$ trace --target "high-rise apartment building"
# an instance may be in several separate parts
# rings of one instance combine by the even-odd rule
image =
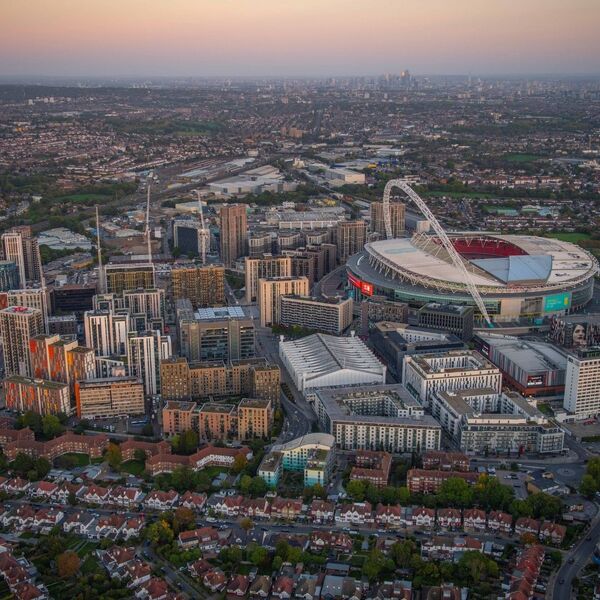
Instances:
[[[154,265],[149,263],[143,264],[108,264],[105,268],[105,273],[107,292],[119,294],[126,290],[147,289],[153,289],[156,287],[155,282],[155,272]]]
[[[399,237],[404,233],[405,227],[405,204],[400,202],[390,202],[390,211],[392,234],[393,239]],[[371,224],[370,228],[371,232],[380,234],[382,238],[386,239],[386,232],[383,207],[383,202],[371,202],[370,211]]]
[[[3,234],[1,238],[4,257],[7,260],[15,263],[19,274],[19,281],[20,287],[24,288],[29,283],[43,283],[43,273],[40,253],[38,243],[36,238],[32,236],[31,227],[24,224],[24,226],[15,226]]]
[[[290,256],[276,256],[269,254],[265,254],[261,256],[253,258],[246,258],[245,265],[245,280],[246,300],[248,303],[256,301],[258,294],[258,282],[260,278],[283,277],[290,277],[292,274],[292,264]]]
[[[0,311],[0,333],[3,348],[5,376],[16,375],[31,376],[31,367],[29,353],[29,343],[32,338],[44,332],[42,313],[39,309],[20,306],[11,306]]]
[[[127,343],[127,359],[129,375],[140,379],[143,383],[146,395],[157,395],[160,390],[160,362],[171,357],[172,353],[170,337],[162,335],[157,330],[141,333],[129,332]]]
[[[586,419],[600,415],[600,345],[576,350],[574,354],[569,354],[567,361],[564,402],[563,407],[577,419]]]
[[[8,409],[20,412],[32,411],[42,415],[63,413],[70,416],[73,411],[70,399],[69,386],[63,383],[31,378],[18,375],[11,375],[4,380],[5,400]]]
[[[42,317],[44,332],[47,332],[47,326],[50,309],[50,302],[49,293],[46,288],[37,288],[33,289],[25,289],[11,290],[6,293],[7,306],[17,306],[33,308],[40,310]]]
[[[190,218],[178,218],[173,220],[172,224],[173,230],[173,246],[190,257],[195,256],[200,256],[202,253],[202,243],[209,242],[208,237],[204,238],[202,234],[202,225],[200,221],[196,221]],[[208,252],[209,248],[205,248],[205,251]]]
[[[104,379],[93,379],[77,382],[75,389],[76,412],[78,417],[83,419],[110,418],[145,414],[145,404],[144,387],[141,381],[135,377],[113,377]]]
[[[308,278],[304,277],[276,277],[259,279],[258,286],[258,301],[261,326],[266,327],[280,322],[280,297],[286,295],[308,296],[310,284]]]
[[[248,237],[246,207],[244,204],[223,205],[220,210],[220,249],[221,259],[225,267],[232,267],[237,259],[247,254]]]
[[[337,224],[336,231],[336,240],[338,257],[340,264],[344,265],[349,257],[363,250],[366,240],[367,225],[365,221],[358,220],[356,221],[344,221]]]
[[[280,311],[279,324],[288,327],[297,326],[337,335],[341,334],[353,321],[353,300],[349,298],[320,299],[302,296],[280,296]]]
[[[94,353],[92,349],[78,346],[78,341],[63,339],[58,335],[50,335],[44,334],[31,338],[29,345],[31,364],[31,373],[33,378],[65,383],[69,385],[70,393],[74,392],[75,382],[95,377],[95,368]]]
[[[248,359],[255,355],[255,328],[253,319],[245,315],[240,307],[224,307],[222,308],[213,308],[201,309],[180,319],[178,325],[180,348],[180,354],[191,361],[228,360]]]
[[[205,307],[221,306],[225,304],[224,267],[211,265],[207,266],[198,266],[194,265],[171,270],[171,280],[174,300],[189,299],[194,309]]]
[[[94,311],[86,311],[84,318],[84,330],[86,346],[94,349],[96,356],[106,357],[113,356],[124,356],[127,352],[127,335],[132,330],[129,312],[115,313],[105,310],[98,310]]]

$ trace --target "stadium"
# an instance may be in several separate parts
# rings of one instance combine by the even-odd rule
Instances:
[[[347,263],[348,283],[356,300],[375,295],[380,295],[418,307],[430,302],[474,305],[481,318],[475,298],[478,292],[492,321],[505,322],[527,320],[538,322],[545,317],[570,313],[581,309],[592,299],[594,279],[599,269],[597,259],[585,250],[571,243],[554,239],[523,235],[506,235],[471,232],[454,234],[448,232],[446,241],[439,235],[416,234],[411,238],[388,239],[367,243],[364,251],[351,257]],[[461,263],[465,266],[476,292],[470,292]],[[452,249],[447,244],[448,240],[459,255],[451,256]]]

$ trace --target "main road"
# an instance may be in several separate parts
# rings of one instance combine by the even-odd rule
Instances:
[[[571,597],[573,580],[577,576],[580,571],[589,561],[600,538],[600,510],[592,520],[590,527],[583,538],[568,552],[563,557],[563,563],[553,579],[554,583],[550,591],[550,600],[565,600]]]

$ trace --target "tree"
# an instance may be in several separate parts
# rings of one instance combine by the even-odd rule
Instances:
[[[514,497],[514,493],[511,487],[501,484],[496,477],[491,477],[486,474],[482,474],[479,478],[473,489],[473,494],[475,502],[483,508],[487,510],[507,510]]]
[[[530,508],[530,511],[533,517],[540,518],[553,519],[559,517],[562,513],[562,499],[541,492],[530,495],[527,499],[526,502]]]
[[[23,453],[18,453],[13,461],[10,466],[16,473],[23,477],[30,471],[34,469],[34,462],[32,458],[27,455]]]
[[[598,486],[593,476],[588,474],[584,474],[582,478],[580,483],[579,490],[580,494],[590,499],[594,497],[594,496],[598,490]]]
[[[537,541],[537,537],[535,534],[528,532],[524,532],[520,537],[520,542],[524,545],[529,545],[536,544],[538,540]]]
[[[250,487],[252,483],[252,479],[253,478],[248,475],[242,475],[239,481],[239,486],[240,492],[244,495],[249,495],[250,491]]]
[[[173,528],[175,533],[179,533],[181,531],[189,529],[193,525],[195,524],[195,515],[193,511],[189,508],[183,506],[176,509],[173,518]]]
[[[369,554],[363,565],[362,572],[370,581],[376,580],[384,564],[385,558],[382,552],[377,549],[373,549]]]
[[[179,442],[179,451],[184,454],[191,454],[197,450],[199,442],[199,440],[197,432],[192,429],[185,431],[181,434]]]
[[[71,578],[79,571],[80,565],[80,560],[77,554],[71,550],[67,550],[57,556],[56,561],[58,575],[63,578]]]
[[[253,522],[250,518],[246,517],[245,517],[241,519],[240,518],[239,524],[242,529],[246,532],[247,532],[254,527],[254,523]]]
[[[257,544],[251,544],[247,550],[247,556],[248,560],[258,567],[264,568],[268,567],[270,560],[270,556],[268,550],[264,547]]]
[[[277,555],[273,558],[272,565],[272,570],[277,571],[281,568],[283,561],[282,557]]]
[[[144,464],[145,464],[146,458],[146,452],[142,449],[137,447],[134,451],[134,460],[135,460]]]
[[[403,541],[394,543],[390,548],[390,555],[391,557],[399,568],[408,568],[411,564],[412,556],[417,553],[417,548],[415,542],[408,539]]]
[[[44,479],[47,475],[51,469],[51,464],[45,457],[40,457],[35,460],[35,464],[34,468],[37,473],[37,479]]]
[[[42,433],[43,428],[43,424],[41,415],[32,411],[28,411],[23,415],[21,416],[18,422],[22,427],[28,427],[36,434]]]
[[[241,473],[247,467],[248,463],[246,456],[242,454],[238,454],[234,459],[231,471],[235,474]]]
[[[472,504],[473,500],[473,491],[469,485],[464,479],[457,477],[451,477],[443,482],[436,497],[440,505],[447,506],[466,507]]]
[[[106,459],[111,468],[116,471],[118,470],[122,462],[122,454],[119,445],[111,442],[108,446],[106,453]]]
[[[265,494],[268,488],[266,483],[262,477],[256,476],[252,480],[249,488],[250,494],[254,497],[260,496]]]
[[[365,498],[366,486],[366,482],[359,480],[351,480],[346,486],[346,491],[350,497],[354,500],[358,502],[362,502]]]
[[[162,545],[171,543],[174,538],[174,533],[167,520],[162,518],[147,527],[145,534],[146,538],[152,543]]]
[[[147,423],[142,427],[141,434],[144,436],[149,437],[153,437],[154,435],[154,429],[151,423]]]
[[[65,430],[59,419],[56,415],[49,414],[42,417],[42,431],[44,436],[48,439],[52,439],[56,437],[61,434]]]
[[[467,551],[461,557],[458,563],[458,572],[460,577],[468,582],[470,586],[475,585],[483,579],[498,577],[498,565],[493,561],[480,552],[474,551]]]

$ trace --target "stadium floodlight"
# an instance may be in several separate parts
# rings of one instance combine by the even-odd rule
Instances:
[[[455,267],[460,270],[464,278],[464,282],[469,292],[486,322],[491,326],[491,320],[482,298],[474,282],[461,257],[456,250],[439,222],[421,197],[409,186],[407,182],[401,179],[393,179],[388,181],[385,187],[383,195],[383,207],[385,230],[387,239],[393,239],[392,231],[390,201],[390,197],[393,188],[398,188],[404,192],[417,206],[423,215],[428,219],[443,245],[449,254]]]

